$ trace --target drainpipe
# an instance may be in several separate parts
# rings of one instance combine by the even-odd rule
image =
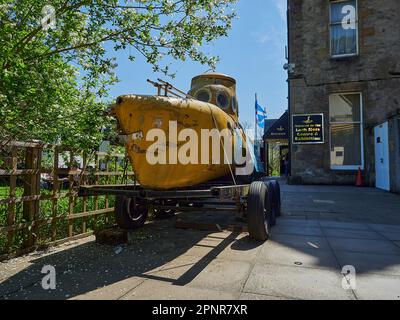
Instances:
[[[292,161],[293,157],[292,148],[292,136],[291,109],[291,105],[290,84],[290,77],[289,68],[288,71],[288,81],[287,79],[288,85],[288,108],[289,126],[288,130],[289,136],[289,144],[288,142],[289,148],[290,158],[288,171],[288,175],[291,176],[292,172]],[[287,57],[288,63],[291,63],[290,48],[290,31],[289,33],[290,27],[290,0],[287,0]]]

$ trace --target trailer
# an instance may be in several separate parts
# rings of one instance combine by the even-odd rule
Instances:
[[[281,193],[278,181],[264,178],[248,184],[238,185],[231,185],[215,182],[189,188],[170,190],[154,190],[143,188],[139,185],[87,186],[81,186],[79,190],[79,196],[115,195],[115,217],[117,225],[123,230],[133,230],[143,227],[151,211],[158,217],[172,217],[178,212],[192,211],[197,212],[223,211],[238,215],[247,225],[249,235],[253,240],[267,241],[271,229],[276,223],[276,218],[281,215]]]
[[[171,84],[160,79],[156,82],[148,80],[157,90],[157,95],[152,96],[131,94],[118,97],[110,112],[117,120],[118,131],[132,165],[133,170],[142,185],[94,186],[80,188],[80,196],[101,195],[112,195],[116,196],[115,209],[116,222],[121,229],[132,230],[144,226],[150,212],[159,217],[171,217],[177,212],[191,211],[205,213],[221,211],[236,214],[241,221],[247,223],[247,230],[251,238],[265,242],[281,211],[281,196],[279,182],[262,177],[262,169],[254,154],[252,141],[246,134],[239,121],[238,106],[236,92],[236,80],[229,76],[217,73],[207,73],[193,77],[190,91],[186,93]],[[210,148],[210,138],[214,140],[210,132],[218,131],[219,144],[200,161],[172,161],[168,164],[166,159],[177,157],[179,141],[174,132],[190,130],[198,139],[188,141],[199,154]],[[148,161],[148,154],[154,151],[154,140],[145,138],[154,129],[168,137],[163,144],[163,151],[156,150],[158,156],[165,156],[164,160]],[[256,170],[248,173],[237,174],[234,168],[246,168],[251,160]],[[218,151],[215,161],[213,151]],[[202,139],[204,135],[206,140],[204,145]]]

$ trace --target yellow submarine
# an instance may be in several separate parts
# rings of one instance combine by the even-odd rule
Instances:
[[[186,94],[181,95],[173,94],[168,96],[167,89],[173,87],[164,81],[165,95],[161,95],[162,87],[158,82],[158,95],[151,96],[145,95],[125,95],[118,97],[116,105],[112,108],[111,112],[117,119],[120,132],[125,138],[125,146],[138,182],[142,187],[163,190],[192,187],[226,177],[232,178],[231,182],[235,184],[235,161],[227,163],[225,141],[220,135],[219,140],[219,150],[215,150],[215,145],[211,143],[207,146],[209,150],[204,160],[204,144],[197,139],[191,140],[186,136],[177,140],[171,137],[179,137],[183,130],[190,129],[200,138],[205,129],[212,130],[216,129],[220,132],[227,130],[233,134],[230,142],[233,154],[240,152],[241,156],[245,156],[249,142],[239,122],[238,105],[236,91],[236,80],[229,76],[217,73],[207,73],[192,78],[190,91]],[[193,161],[183,163],[177,159],[182,152],[189,155]],[[148,156],[150,149],[157,158],[162,160],[158,162],[149,161]],[[164,132],[165,139],[159,137],[155,133]],[[219,161],[215,159],[215,151],[220,157]]]

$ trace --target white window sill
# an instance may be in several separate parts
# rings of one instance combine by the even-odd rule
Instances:
[[[334,60],[338,60],[350,58],[354,58],[359,56],[358,52],[353,54],[349,54],[339,55],[331,55],[331,59]]]

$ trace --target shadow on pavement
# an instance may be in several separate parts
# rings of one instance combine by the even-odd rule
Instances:
[[[118,254],[114,247],[100,245],[94,242],[89,242],[58,252],[34,259],[30,261],[31,265],[7,279],[0,284],[0,299],[61,299],[72,298],[106,286],[113,285],[128,279],[132,279],[132,283],[127,285],[135,286],[135,282],[139,284],[146,279],[157,280],[180,286],[186,285],[194,279],[222,252],[230,246],[236,250],[245,251],[261,244],[253,243],[247,240],[236,240],[239,233],[229,233],[222,237],[210,232],[187,230],[178,230],[173,227],[173,221],[155,221],[137,232],[134,244],[122,247],[122,252]],[[190,250],[197,247],[199,250],[199,260],[195,263],[189,263],[187,271],[176,279],[158,276],[157,271],[168,269],[168,263],[180,257]],[[56,279],[57,285],[56,290],[42,290],[41,281],[44,276],[41,272],[44,265],[51,265],[55,267],[57,274]],[[215,245],[202,245],[201,241],[209,236]],[[124,296],[125,288],[120,288],[120,296]],[[119,294],[115,293],[117,299]]]
[[[166,221],[157,221],[147,224],[145,228],[134,232],[134,244],[122,247],[122,252],[117,252],[114,247],[99,245],[94,242],[89,242],[70,248],[31,260],[29,266],[3,281],[0,285],[0,299],[63,299],[77,297],[98,290],[96,297],[101,299],[101,290],[107,291],[107,298],[117,299],[123,297],[147,280],[155,280],[178,286],[186,286],[199,276],[216,258],[230,262],[236,259],[248,262],[249,273],[254,272],[252,265],[267,266],[281,277],[286,278],[283,272],[291,272],[294,280],[299,276],[312,279],[313,272],[324,270],[339,275],[344,265],[355,265],[358,275],[373,273],[393,277],[400,277],[400,226],[371,224],[367,222],[351,223],[338,221],[282,219],[273,230],[270,240],[264,244],[251,241],[248,237],[238,233],[220,233],[191,230],[179,230],[174,228],[174,219]],[[296,196],[296,189],[291,186],[286,195],[291,202],[301,196],[304,205],[320,206],[320,202],[329,201],[333,197],[311,187]],[[46,265],[54,265],[57,271],[57,290],[46,291],[41,288],[41,268]],[[193,219],[204,222],[208,220],[223,225],[227,220],[226,214],[221,213],[200,214]],[[358,197],[355,192],[351,194],[346,193],[342,196],[336,194],[333,201],[342,205],[344,212],[347,207],[345,201],[349,196]],[[360,195],[364,198],[378,194],[365,189]],[[375,204],[375,210],[383,210],[382,199]],[[313,203],[313,197],[320,201]]]

